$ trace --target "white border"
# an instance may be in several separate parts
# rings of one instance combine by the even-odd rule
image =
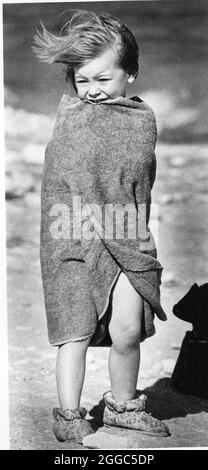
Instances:
[[[1,230],[0,231],[0,311],[0,356],[1,360],[0,375],[0,450],[4,450],[9,449],[9,417],[8,412],[9,404],[8,391],[9,393],[8,382],[8,339],[7,316],[7,291],[6,268],[6,227],[5,204],[5,165],[4,156],[5,152],[4,147],[4,129],[2,125],[0,128],[0,153],[1,157],[0,172],[0,196],[2,203],[0,202]],[[1,59],[0,69],[1,81],[0,108],[1,110],[1,123],[4,123],[4,96],[3,73],[3,16],[2,12],[4,4],[9,4],[46,3],[81,3],[80,0],[50,0],[50,2],[43,0],[36,1],[32,0],[27,1],[13,0],[8,0],[4,1],[0,0],[1,7],[0,12],[0,37]],[[208,447],[166,447],[164,448],[141,448],[141,452],[146,450],[150,450],[154,451],[159,450],[206,450]],[[167,0],[130,0],[133,1],[154,2],[161,1],[169,1]],[[107,2],[112,2],[112,0],[93,0],[96,2],[106,1]],[[83,0],[87,3],[94,1],[92,0]],[[129,0],[116,0],[118,2],[127,1]],[[172,2],[176,0],[168,0]]]
[[[5,203],[5,171],[4,148],[4,102],[3,97],[4,97],[3,74],[3,28],[2,7],[0,13],[0,45],[2,54],[1,55],[0,71],[1,79],[1,95],[0,106],[1,118],[0,139],[0,153],[1,157],[0,174],[0,216],[1,220],[0,249],[0,356],[1,360],[0,373],[0,445],[0,450],[4,450],[9,449],[9,427],[8,404],[8,339],[7,316],[7,291],[6,268],[6,226]]]

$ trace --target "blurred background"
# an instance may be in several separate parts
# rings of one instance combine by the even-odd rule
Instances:
[[[11,448],[53,448],[54,444],[48,441],[47,431],[51,402],[56,406],[56,397],[54,371],[55,350],[48,345],[40,271],[39,254],[40,186],[45,147],[50,138],[58,104],[63,93],[74,93],[65,79],[65,67],[59,64],[49,65],[38,63],[31,49],[36,28],[40,29],[40,20],[51,32],[58,33],[67,20],[70,8],[91,10],[97,12],[107,12],[119,17],[132,29],[138,41],[140,49],[140,73],[129,92],[129,96],[136,94],[154,108],[158,125],[157,162],[157,178],[153,192],[153,203],[157,204],[159,219],[153,213],[151,221],[153,232],[158,226],[158,256],[164,268],[163,274],[162,301],[168,316],[168,323],[156,322],[157,336],[144,343],[140,377],[143,385],[148,385],[160,377],[171,375],[185,331],[192,326],[173,317],[172,307],[188,290],[194,282],[201,284],[208,281],[208,246],[207,242],[208,224],[208,187],[207,183],[208,133],[208,69],[207,64],[208,42],[208,6],[206,0],[188,1],[168,1],[32,3],[3,4],[4,49],[6,182],[8,297],[9,348],[11,383]],[[100,348],[96,351],[97,363],[94,356],[95,352],[91,347],[88,357],[91,381],[86,382],[86,395],[94,379],[102,385],[107,380],[107,365],[100,367],[107,359],[107,350]]]

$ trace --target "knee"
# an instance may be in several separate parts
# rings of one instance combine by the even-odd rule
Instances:
[[[109,326],[109,332],[112,342],[113,346],[118,350],[120,351],[124,351],[131,348],[138,348],[140,344],[141,334],[141,324],[139,321],[135,324],[133,324],[129,322],[117,325],[111,324]]]

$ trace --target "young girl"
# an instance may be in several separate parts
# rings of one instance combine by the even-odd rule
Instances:
[[[126,98],[127,88],[138,75],[138,47],[132,32],[117,19],[107,14],[101,15],[85,11],[77,11],[67,24],[66,34],[59,36],[51,35],[42,24],[43,31],[35,36],[35,51],[40,60],[49,63],[59,62],[67,64],[67,75],[78,97],[63,96],[59,108],[52,138],[47,147],[42,181],[41,204],[42,209],[41,226],[41,262],[44,293],[50,343],[58,347],[56,380],[60,407],[53,410],[55,436],[60,440],[81,439],[94,431],[90,421],[85,419],[87,410],[79,406],[85,373],[86,352],[89,346],[111,346],[109,356],[109,371],[112,390],[104,393],[105,408],[102,422],[108,426],[118,426],[157,436],[170,435],[167,426],[144,411],[147,397],[136,390],[140,360],[140,342],[154,334],[154,312],[162,320],[167,320],[160,304],[159,289],[162,268],[156,257],[156,250],[153,238],[148,226],[151,198],[151,189],[154,183],[156,166],[154,152],[156,137],[155,119],[152,110],[138,97]]]

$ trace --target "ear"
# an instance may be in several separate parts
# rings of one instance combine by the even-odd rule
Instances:
[[[128,83],[131,84],[135,79],[136,78],[132,75],[128,75]]]

